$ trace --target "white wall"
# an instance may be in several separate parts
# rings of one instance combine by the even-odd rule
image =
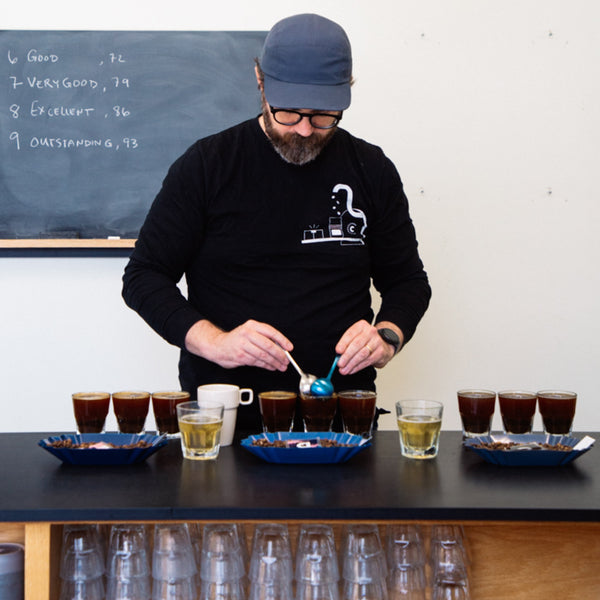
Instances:
[[[414,396],[441,399],[446,405],[444,429],[460,428],[455,392],[460,387],[481,386],[493,389],[562,387],[579,392],[575,430],[600,430],[596,392],[600,350],[596,309],[600,292],[600,203],[593,182],[600,160],[599,4],[594,0],[427,0],[304,0],[225,0],[218,2],[104,0],[98,3],[35,0],[3,7],[2,29],[269,29],[277,19],[299,12],[316,11],[341,23],[350,35],[355,56],[354,104],[343,117],[346,129],[382,146],[403,176],[433,292],[432,304],[413,340],[379,378],[381,404],[391,409],[396,398]],[[120,281],[125,258],[4,258],[0,258],[2,342],[0,431],[61,431],[73,429],[70,393],[79,389],[159,388],[176,386],[177,351],[155,335],[120,299]],[[391,415],[382,422],[385,429],[395,427]]]

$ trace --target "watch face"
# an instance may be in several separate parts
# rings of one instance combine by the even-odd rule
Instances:
[[[392,329],[386,328],[377,329],[379,334],[385,342],[390,344],[394,346],[397,352],[400,344],[400,340],[398,336]]]

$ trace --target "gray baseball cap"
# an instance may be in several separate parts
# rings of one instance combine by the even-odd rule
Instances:
[[[267,35],[260,60],[260,64],[264,74],[264,90],[267,101],[272,107],[287,108],[325,110],[345,110],[350,104],[351,99],[352,59],[350,42],[343,28],[334,22],[316,14],[299,14],[284,19],[275,24]]]

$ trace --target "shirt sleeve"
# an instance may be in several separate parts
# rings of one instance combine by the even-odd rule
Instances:
[[[381,296],[381,305],[375,321],[390,321],[398,325],[404,335],[404,343],[408,342],[413,335],[419,322],[427,309],[431,296],[431,290],[426,272],[418,252],[418,244],[414,226],[410,217],[408,203],[399,174],[390,160],[385,157],[381,176],[375,223],[369,239],[373,284]]]
[[[196,152],[192,148],[172,165],[140,231],[139,237],[123,275],[122,296],[128,306],[134,310],[160,335],[171,344],[183,348],[185,344],[185,336],[192,325],[204,316],[185,299],[178,285],[202,239],[203,223],[201,204],[199,197],[201,174],[199,162],[193,159]]]

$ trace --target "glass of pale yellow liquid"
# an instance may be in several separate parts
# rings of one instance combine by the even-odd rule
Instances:
[[[437,401],[408,399],[396,402],[396,410],[402,456],[417,459],[427,459],[434,458],[438,454],[443,408],[443,404]]]
[[[223,426],[224,406],[223,402],[204,400],[184,402],[176,406],[179,429],[181,436],[181,445],[184,458],[199,460],[213,460],[218,457],[220,446],[221,431]]]

